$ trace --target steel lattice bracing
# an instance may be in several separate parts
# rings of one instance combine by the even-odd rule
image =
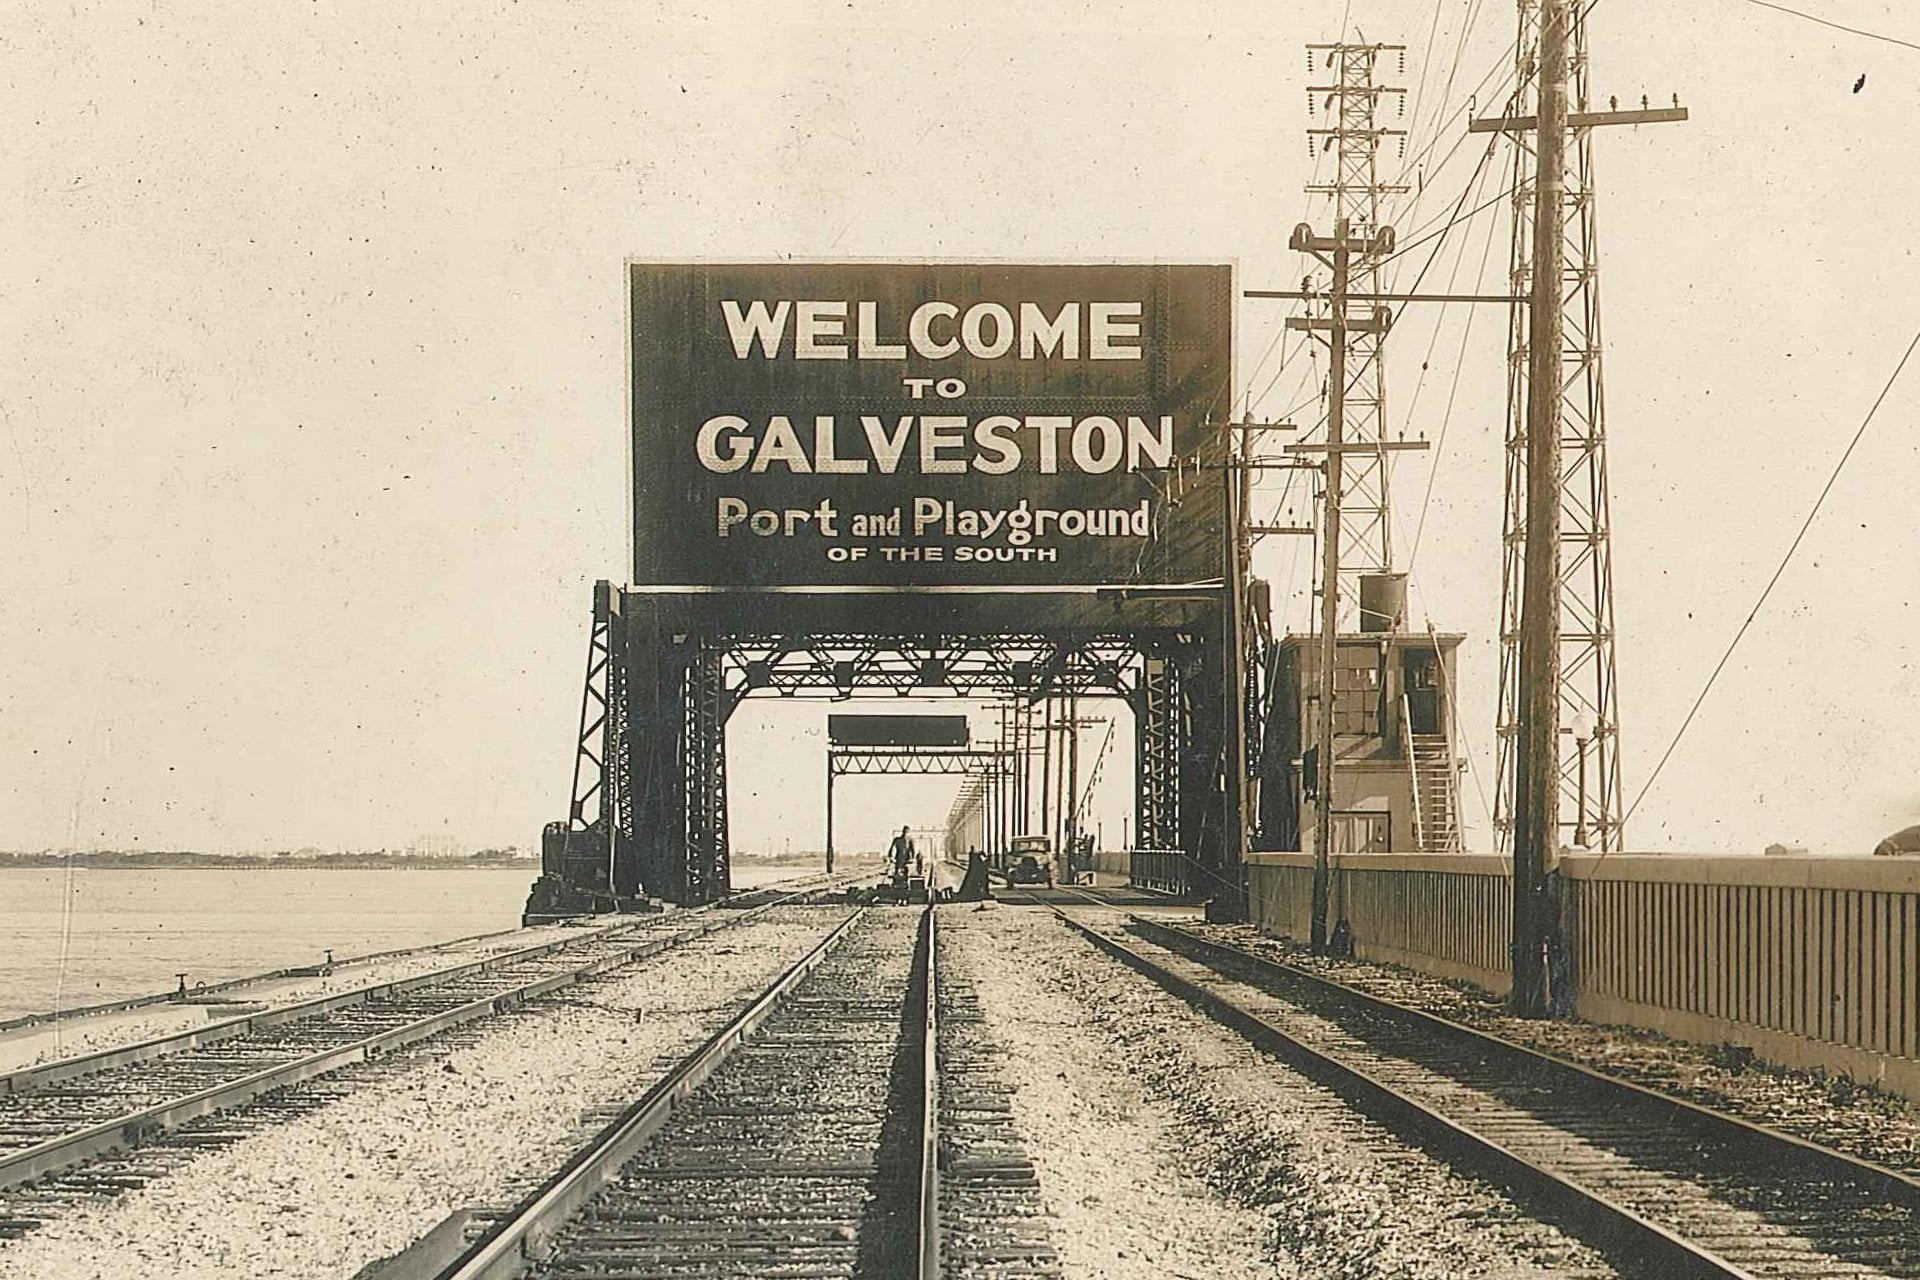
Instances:
[[[730,860],[726,776],[725,726],[732,704],[726,685],[723,646],[705,640],[692,642],[685,670],[685,711],[682,759],[685,772],[685,889],[678,902],[703,904],[724,896],[730,889]]]
[[[1381,145],[1404,146],[1405,130],[1384,125],[1382,107],[1389,104],[1396,115],[1404,109],[1405,88],[1377,83],[1382,57],[1405,58],[1403,45],[1343,44],[1307,46],[1314,75],[1332,71],[1331,82],[1308,86],[1310,112],[1326,112],[1328,124],[1307,130],[1316,152],[1333,156],[1332,180],[1308,185],[1307,192],[1330,199],[1335,228],[1345,219],[1353,238],[1368,239],[1381,225],[1386,196],[1405,192],[1406,186],[1381,181],[1378,162]],[[1340,615],[1343,627],[1356,625],[1360,577],[1392,570],[1392,545],[1388,451],[1348,450],[1342,457],[1340,496]],[[1348,335],[1343,439],[1350,445],[1384,441],[1387,437],[1385,376],[1382,356],[1386,333],[1355,328]],[[1355,293],[1384,293],[1379,257],[1371,257],[1355,268],[1350,286]],[[1310,304],[1309,315],[1327,315],[1331,305],[1323,298]],[[1370,315],[1376,303],[1354,304]]]
[[[843,696],[856,688],[890,691],[902,697],[935,692],[972,696],[1009,693],[1034,698],[1051,695],[1123,693],[1137,659],[1140,642],[1133,636],[1091,633],[1071,635],[1023,635],[890,638],[865,635],[729,636],[726,654],[736,698],[758,690],[789,696],[820,695]]]
[[[607,602],[611,592],[597,593],[595,614],[592,625],[572,781],[568,823],[569,832],[584,832],[597,824],[609,830],[614,822],[618,773],[608,769],[606,755],[610,746],[616,748],[625,738],[611,723],[616,710],[617,673],[612,654],[613,619]]]
[[[835,745],[828,750],[828,770],[835,775],[926,776],[971,774],[983,777],[1010,771],[1013,752],[1004,748],[854,747]]]
[[[1563,731],[1559,756],[1561,843],[1571,844],[1583,820],[1590,846],[1610,851],[1621,847],[1622,801],[1619,760],[1611,550],[1591,128],[1574,127],[1568,142],[1565,181],[1562,427],[1559,595],[1560,717],[1563,729],[1587,717],[1594,727],[1590,745]],[[1520,696],[1519,623],[1526,508],[1526,380],[1528,323],[1525,305],[1513,307],[1510,322],[1498,746],[1499,778],[1495,819],[1502,848],[1511,844]],[[1514,146],[1511,293],[1518,298],[1530,295],[1535,152],[1531,130],[1510,131]],[[1518,92],[1506,114],[1523,118],[1535,113],[1534,66],[1539,40],[1539,9],[1534,0],[1520,0]],[[1581,6],[1572,7],[1569,53],[1571,112],[1590,111],[1586,23]],[[1582,745],[1585,749],[1585,813],[1581,812]]]
[[[1144,661],[1134,700],[1136,716],[1136,844],[1142,848],[1171,849],[1180,847],[1181,830],[1180,795],[1180,746],[1184,730],[1180,674],[1177,665],[1160,657],[1149,657]]]

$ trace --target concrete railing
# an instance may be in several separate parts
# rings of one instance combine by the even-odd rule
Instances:
[[[1742,1043],[1775,1062],[1844,1072],[1920,1099],[1920,859],[1623,854],[1564,858],[1563,924],[1570,953],[1574,1008],[1586,1019],[1644,1026],[1694,1041]],[[1345,855],[1334,857],[1331,896],[1334,917],[1349,920],[1358,955],[1507,991],[1511,901],[1507,860],[1484,855]],[[1312,856],[1287,853],[1252,856],[1250,907],[1254,921],[1268,932],[1307,937]]]
[[[1339,919],[1351,921],[1358,955],[1472,982],[1503,993],[1507,988],[1510,886],[1506,860],[1491,856],[1461,855],[1373,854],[1333,856],[1330,886],[1330,926]],[[1264,930],[1301,939],[1310,936],[1312,861],[1310,854],[1270,853],[1250,855],[1249,917]]]

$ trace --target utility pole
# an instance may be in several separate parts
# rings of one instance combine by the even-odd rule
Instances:
[[[994,767],[999,786],[998,821],[998,838],[986,850],[989,854],[1009,841],[1012,829],[1016,787],[1012,765],[1013,757],[1014,702],[1003,701],[997,704],[998,729]]]
[[[1347,296],[1356,255],[1368,259],[1391,252],[1394,238],[1391,228],[1376,228],[1364,237],[1352,236],[1348,219],[1341,218],[1331,238],[1315,236],[1307,223],[1296,226],[1289,245],[1295,250],[1312,254],[1331,268],[1330,313],[1325,317],[1288,317],[1287,327],[1325,334],[1331,355],[1326,444],[1288,446],[1288,452],[1325,452],[1321,524],[1321,596],[1318,674],[1316,813],[1310,945],[1317,954],[1326,949],[1334,795],[1336,665],[1340,595],[1343,458],[1348,451],[1376,451],[1389,447],[1380,439],[1350,444],[1344,439],[1348,334],[1352,332],[1381,333],[1389,324],[1387,310],[1376,306],[1364,317],[1349,316]]]
[[[1078,836],[1078,814],[1077,807],[1079,728],[1077,693],[1069,692],[1066,703],[1067,739],[1064,764],[1066,779],[1062,789],[1063,809],[1064,847],[1069,857],[1068,866],[1071,867],[1071,854]]]
[[[1247,909],[1246,863],[1257,812],[1257,783],[1249,766],[1253,699],[1258,695],[1258,677],[1271,635],[1270,606],[1253,592],[1252,557],[1254,544],[1264,536],[1314,534],[1313,527],[1265,521],[1257,523],[1251,518],[1254,472],[1272,470],[1318,470],[1318,464],[1303,460],[1276,458],[1259,446],[1270,433],[1298,431],[1295,423],[1248,418],[1226,423],[1222,450],[1227,460],[1223,498],[1227,515],[1223,523],[1227,567],[1222,636],[1225,659],[1222,665],[1223,696],[1227,707],[1223,807],[1226,834],[1224,855],[1233,890],[1228,918],[1245,920]]]
[[[1026,831],[1028,822],[1028,704],[1022,699],[1015,697],[1012,702],[1014,755],[1013,810],[1014,815],[1009,827],[1009,836]]]
[[[1225,588],[1221,618],[1223,710],[1222,864],[1211,900],[1217,904],[1207,918],[1245,920],[1247,911],[1244,886],[1251,824],[1248,803],[1247,631],[1248,583],[1252,537],[1249,515],[1252,478],[1252,438],[1229,421],[1222,433],[1222,453],[1228,467],[1224,472]]]
[[[1513,115],[1471,121],[1470,132],[1505,132],[1515,141],[1514,228],[1500,674],[1499,763],[1495,830],[1513,859],[1513,1008],[1524,1016],[1545,1016],[1552,1001],[1547,950],[1555,931],[1544,882],[1560,843],[1592,834],[1603,851],[1622,845],[1609,489],[1607,480],[1591,134],[1595,127],[1684,121],[1689,115],[1675,97],[1671,107],[1653,107],[1643,95],[1638,109],[1589,110],[1584,13],[1568,0],[1519,0],[1518,85]],[[1588,736],[1595,746],[1597,786],[1583,785]],[[1575,741],[1562,743],[1561,719],[1591,729]]]
[[[1518,647],[1520,711],[1516,749],[1512,867],[1512,1007],[1522,1017],[1545,1017],[1549,1008],[1546,947],[1550,932],[1545,877],[1558,835],[1559,613],[1559,556],[1562,299],[1563,190],[1567,107],[1567,0],[1541,0],[1533,232],[1532,296],[1529,311],[1524,569]]]
[[[1034,800],[1032,770],[1033,746],[1033,703],[1024,700],[1020,703],[1021,773],[1021,814],[1016,834],[1025,834],[1035,829],[1033,813]]]
[[[1050,695],[1041,703],[1041,784],[1039,798],[1037,831],[1047,835],[1051,844],[1053,832],[1053,813],[1050,801],[1052,786],[1053,756],[1053,701]]]
[[[1336,221],[1334,258],[1327,443],[1323,489],[1320,635],[1315,860],[1311,888],[1311,950],[1317,955],[1327,950],[1336,745],[1335,709],[1341,560],[1344,416],[1346,384],[1347,302],[1351,256],[1346,218]]]
[[[1578,783],[1586,746],[1563,734],[1556,747],[1559,796],[1554,848],[1586,833],[1603,852],[1624,847],[1608,477],[1592,136],[1597,127],[1682,122],[1689,116],[1674,96],[1671,106],[1653,106],[1643,94],[1636,110],[1609,97],[1606,110],[1590,110],[1585,5],[1555,4],[1565,65],[1565,132],[1559,137],[1561,284],[1557,305],[1562,324],[1557,366],[1542,366],[1534,359],[1532,307],[1518,303],[1511,308],[1498,729],[1499,780],[1495,809],[1496,834],[1504,850],[1516,842],[1521,723],[1527,694],[1519,653],[1529,527],[1557,528],[1562,558],[1558,579],[1559,720],[1592,723],[1593,785],[1583,793]],[[1514,143],[1511,293],[1519,299],[1532,296],[1537,254],[1541,129],[1549,6],[1537,0],[1520,0],[1515,114],[1470,122],[1470,132],[1504,132]],[[1548,367],[1560,394],[1559,510],[1546,526],[1529,526],[1531,388],[1539,368]]]

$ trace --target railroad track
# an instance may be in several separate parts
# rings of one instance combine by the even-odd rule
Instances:
[[[1740,1280],[1920,1277],[1920,1179],[1604,1074],[1162,923],[1116,912],[1092,923],[1055,906],[1056,915],[1100,948],[1437,1154],[1503,1185],[1520,1201],[1607,1253],[1626,1274]]]
[[[798,891],[753,895],[761,902],[744,910],[675,913],[628,922],[407,978],[222,1021],[186,1032],[25,1069],[0,1078],[0,1189],[15,1188],[0,1211],[0,1238],[30,1231],[75,1197],[141,1182],[139,1173],[90,1176],[84,1166],[114,1152],[144,1145],[202,1117],[240,1107],[274,1092],[369,1060],[743,922],[801,895]]]
[[[772,983],[746,1010],[674,1069],[512,1210],[484,1223],[458,1256],[435,1268],[401,1256],[381,1277],[437,1276],[441,1280],[499,1280],[504,1277],[860,1277],[931,1280],[943,1277],[1058,1277],[1034,1172],[1019,1149],[995,1056],[984,1043],[971,988],[939,971],[937,913],[871,907],[850,918]]]

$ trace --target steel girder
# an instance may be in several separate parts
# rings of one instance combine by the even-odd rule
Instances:
[[[1144,645],[1138,636],[1096,633],[969,636],[898,638],[845,634],[782,636],[729,636],[724,643],[734,700],[762,690],[782,696],[844,696],[857,689],[890,691],[903,698],[945,690],[957,696],[1012,695],[1037,699],[1051,695],[1125,694]]]

